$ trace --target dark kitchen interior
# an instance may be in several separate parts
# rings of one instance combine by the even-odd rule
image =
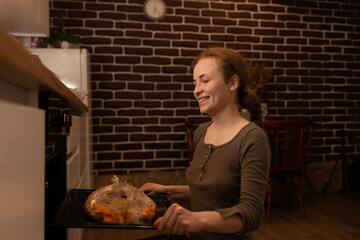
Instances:
[[[58,13],[64,14],[66,29],[82,37],[82,46],[88,49],[91,55],[92,106],[94,173],[99,176],[109,174],[129,174],[149,170],[183,170],[188,166],[185,121],[190,118],[196,125],[207,120],[207,116],[201,116],[192,95],[191,60],[204,48],[215,45],[237,49],[245,56],[255,62],[263,62],[268,67],[273,69],[274,78],[267,84],[263,100],[268,104],[269,118],[276,119],[308,117],[315,122],[311,159],[312,181],[316,190],[320,191],[341,151],[341,138],[336,132],[346,129],[353,136],[357,136],[360,128],[359,41],[359,5],[353,1],[275,1],[258,0],[254,1],[167,1],[167,16],[159,22],[151,22],[143,15],[141,1],[53,1],[51,8],[52,26],[56,26]],[[355,160],[360,158],[360,143],[358,138],[349,136],[346,148],[347,157]],[[334,192],[339,189],[341,180],[334,178],[331,186]]]
[[[215,0],[166,0],[166,16],[159,21],[151,21],[143,14],[143,0],[50,0],[50,32],[57,31],[60,24],[64,24],[64,31],[81,39],[80,47],[88,50],[90,58],[89,67],[91,88],[89,109],[91,126],[91,151],[90,174],[93,179],[93,187],[97,188],[111,183],[110,179],[114,174],[138,187],[147,182],[159,182],[165,184],[185,184],[184,174],[189,164],[186,121],[191,120],[194,129],[201,123],[208,121],[209,117],[200,113],[198,103],[193,96],[192,61],[204,49],[211,46],[219,46],[238,50],[245,58],[253,63],[263,63],[265,67],[272,70],[272,76],[266,84],[260,101],[267,104],[268,120],[298,119],[305,118],[314,122],[309,162],[306,167],[310,175],[314,199],[307,190],[305,181],[301,182],[306,219],[302,219],[295,196],[285,208],[275,204],[272,210],[271,223],[267,222],[265,215],[261,227],[253,234],[256,240],[277,239],[360,239],[359,208],[360,174],[360,3],[355,0]],[[104,229],[85,228],[80,239],[86,240],[103,239],[144,239],[159,234],[152,230]],[[260,105],[250,110],[252,121],[260,123]],[[47,157],[51,160],[51,151],[47,145]],[[61,137],[56,144],[56,150],[63,142]],[[59,234],[66,238],[63,228]],[[47,235],[44,239],[57,239]]]
[[[265,63],[267,67],[272,68],[274,77],[266,86],[262,101],[268,103],[269,117],[274,119],[308,117],[315,122],[315,127],[312,150],[312,161],[325,167],[338,159],[341,148],[341,140],[337,132],[345,129],[356,137],[359,127],[359,20],[358,4],[352,1],[277,1],[256,0],[248,1],[167,1],[167,16],[159,22],[150,22],[142,13],[142,1],[51,1],[50,15],[52,28],[56,28],[59,13],[64,14],[66,31],[70,31],[82,38],[81,46],[89,50],[91,57],[92,102],[91,107],[93,129],[94,173],[99,175],[116,173],[120,174],[143,170],[168,169],[183,169],[187,167],[187,150],[185,138],[185,120],[191,118],[196,125],[208,119],[199,113],[196,102],[192,95],[191,60],[205,47],[216,45],[237,49],[249,59]],[[348,157],[359,158],[360,147],[358,138],[349,138],[346,150]]]

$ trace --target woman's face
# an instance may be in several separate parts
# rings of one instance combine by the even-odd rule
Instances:
[[[198,101],[201,113],[208,114],[211,116],[215,116],[217,114],[226,107],[232,105],[230,104],[235,104],[234,93],[236,94],[236,87],[233,86],[233,81],[229,81],[229,83],[225,83],[225,80],[217,59],[213,57],[209,57],[201,59],[195,66],[193,73],[193,80],[195,88],[193,92],[195,97]]]

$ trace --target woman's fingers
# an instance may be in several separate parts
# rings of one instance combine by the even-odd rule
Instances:
[[[150,194],[154,194],[160,191],[159,189],[161,186],[162,185],[151,183],[147,183],[145,184],[138,189],[146,193]]]
[[[164,231],[165,231],[165,228],[169,220],[173,213],[174,205],[176,205],[175,203],[170,206],[162,217],[158,224],[157,228],[159,232]]]
[[[165,230],[166,234],[172,234],[170,233],[176,234],[176,230],[178,229],[174,229],[178,226],[176,225],[178,221],[179,211],[182,209],[179,209],[179,205],[178,207],[177,204],[173,206],[173,210],[172,213],[168,219],[167,223],[165,225]]]
[[[148,190],[151,189],[151,184],[147,183],[145,184],[138,189],[144,192],[150,191]]]
[[[175,235],[182,235],[181,231],[180,230],[180,221],[176,221],[173,228],[172,229],[171,233]]]
[[[161,217],[159,217],[154,223],[154,225],[157,229],[157,231],[161,233],[162,231],[163,230],[159,230],[159,227],[158,227],[161,222],[163,218]]]
[[[159,232],[164,232],[169,235],[170,234],[182,235],[186,233],[188,230],[185,223],[189,221],[188,220],[187,218],[191,217],[191,213],[187,210],[183,208],[179,205],[175,203],[171,205],[164,215],[164,216],[156,220],[154,224]]]
[[[177,219],[177,222],[178,226],[176,232],[176,234],[180,235],[184,235],[185,233],[189,231],[189,222],[190,220],[193,216],[192,212],[189,211],[185,209],[183,209],[181,215],[180,213]]]
[[[154,222],[154,226],[157,227],[158,227],[158,226],[162,220],[162,217],[160,217]]]

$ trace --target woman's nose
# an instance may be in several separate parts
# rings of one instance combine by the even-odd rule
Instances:
[[[197,95],[201,92],[201,88],[200,85],[202,84],[196,84],[194,87],[193,93],[195,97]]]

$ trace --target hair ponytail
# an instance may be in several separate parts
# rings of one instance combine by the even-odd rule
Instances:
[[[241,94],[238,90],[238,97],[239,107],[242,109],[249,109],[253,107],[258,103],[259,103],[259,97],[255,92],[254,90],[250,89],[245,89]]]

